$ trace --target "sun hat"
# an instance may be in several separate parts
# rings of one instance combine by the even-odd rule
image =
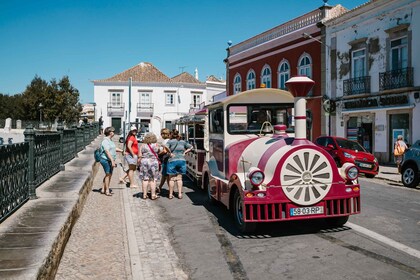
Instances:
[[[137,127],[134,125],[133,125],[130,127],[130,131],[137,130]]]

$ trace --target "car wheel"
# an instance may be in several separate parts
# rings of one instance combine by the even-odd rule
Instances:
[[[402,170],[401,180],[404,186],[409,188],[413,188],[417,186],[419,184],[420,178],[419,174],[418,173],[417,167],[413,165],[406,165],[408,166],[404,166]]]
[[[244,222],[243,217],[243,205],[241,196],[239,192],[240,191],[236,189],[234,196],[234,203],[233,207],[235,224],[239,230],[243,233],[251,233],[255,231],[256,229],[257,224],[255,223],[248,222]]]
[[[365,174],[365,177],[368,178],[373,178],[377,175],[373,174]]]

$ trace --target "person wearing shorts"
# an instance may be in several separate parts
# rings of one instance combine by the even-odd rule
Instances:
[[[178,198],[182,200],[182,188],[183,186],[182,175],[186,174],[186,165],[185,154],[192,150],[192,145],[181,139],[181,137],[178,131],[174,130],[172,133],[172,139],[167,142],[167,146],[171,153],[167,165],[167,174],[169,177],[169,199],[172,199],[174,190],[175,184],[177,185],[178,193]]]
[[[103,167],[105,175],[103,181],[103,185],[101,191],[101,193],[111,197],[112,193],[110,191],[110,183],[114,167],[116,167],[116,162],[117,152],[122,152],[122,150],[116,147],[115,143],[112,141],[112,137],[113,137],[115,133],[115,129],[112,127],[107,127],[104,132],[105,136],[101,144],[101,148],[102,152],[100,162]]]
[[[130,188],[137,188],[139,187],[135,184],[134,173],[137,167],[138,161],[138,151],[139,153],[138,141],[136,137],[137,133],[137,129],[135,125],[131,126],[130,131],[126,139],[126,144],[125,155],[124,159],[128,165],[127,177],[128,176],[130,184]],[[124,177],[120,178],[120,182],[125,182]]]

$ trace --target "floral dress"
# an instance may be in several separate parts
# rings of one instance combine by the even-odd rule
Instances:
[[[140,148],[140,149],[142,156],[140,164],[138,169],[139,173],[139,179],[143,181],[144,180],[148,181],[153,180],[155,181],[160,180],[161,173],[159,170],[159,164],[158,160],[155,155],[157,155],[159,151],[159,146],[155,143],[153,143],[149,145],[153,150],[156,153],[154,155],[147,144],[142,144]]]

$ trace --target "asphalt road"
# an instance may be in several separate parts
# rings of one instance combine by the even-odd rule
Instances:
[[[152,205],[159,210],[161,221],[167,224],[171,242],[182,264],[184,271],[193,279],[353,279],[420,279],[420,189],[405,189],[399,184],[378,180],[361,178],[362,202],[362,213],[351,217],[348,223],[343,227],[330,229],[320,220],[304,222],[291,222],[275,224],[263,224],[254,235],[241,235],[235,228],[230,214],[222,205],[211,205],[207,202],[205,193],[192,187],[191,183],[185,182],[185,194],[183,199],[167,199],[167,192]]]

